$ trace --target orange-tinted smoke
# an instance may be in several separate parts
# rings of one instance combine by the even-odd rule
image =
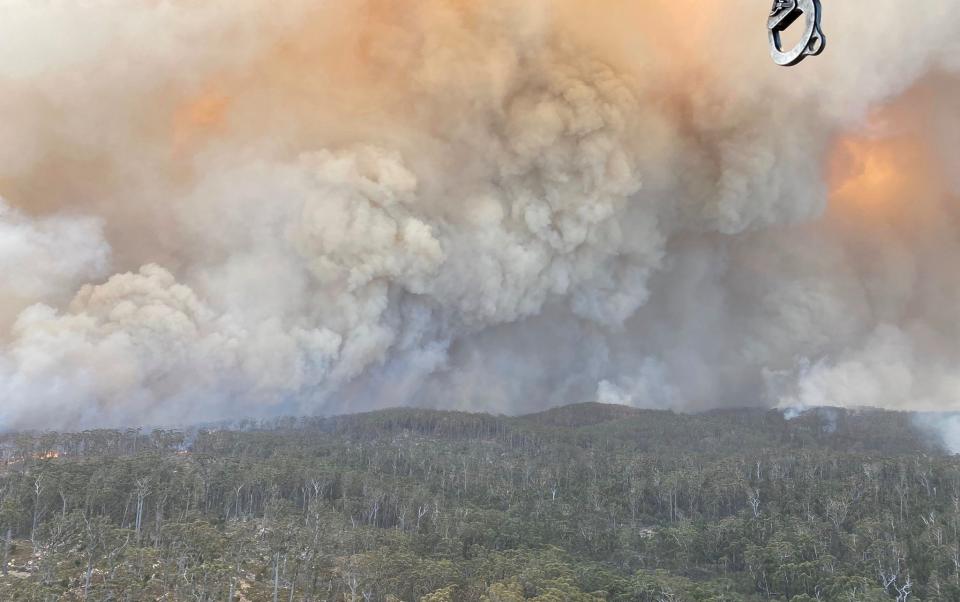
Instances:
[[[828,157],[827,172],[832,213],[864,219],[920,218],[926,210],[940,202],[944,193],[944,176],[936,160],[937,150],[926,119],[929,92],[921,86],[894,102],[875,111],[863,127],[838,137]]]
[[[230,99],[218,87],[211,85],[197,97],[189,99],[175,109],[173,120],[173,145],[175,154],[189,153],[192,148],[201,143],[207,137],[214,134],[223,127],[225,118],[230,105]]]
[[[859,134],[843,136],[836,144],[831,157],[831,198],[836,203],[866,213],[894,210],[899,203],[909,196],[910,190],[916,186],[923,175],[923,165],[917,160],[923,153],[923,144],[912,137],[875,137]]]

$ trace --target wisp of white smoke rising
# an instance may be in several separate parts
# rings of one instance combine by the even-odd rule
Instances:
[[[953,454],[960,454],[960,413],[925,413],[913,415],[913,422],[918,428],[933,435],[937,444]]]
[[[875,0],[868,21],[854,2],[829,4],[830,52],[793,70],[776,68],[766,58],[763,4],[746,0],[716,6],[693,0],[648,2],[396,0],[164,3],[137,0],[121,5],[14,3],[0,28],[0,117],[6,126],[0,149],[0,269],[0,426],[56,428],[360,410],[403,404],[514,413],[586,398],[688,410],[724,405],[865,405],[933,409],[956,407],[959,393],[960,280],[945,260],[959,253],[955,139],[960,12],[945,4]]]

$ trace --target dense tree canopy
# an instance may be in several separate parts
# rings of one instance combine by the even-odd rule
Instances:
[[[0,600],[224,600],[477,601],[866,600],[960,600],[960,461],[928,444],[904,413],[817,410],[788,421],[778,412],[751,410],[685,415],[588,404],[517,418],[420,410],[395,410],[345,417],[278,421],[186,430],[8,434],[0,442],[0,535],[5,535]]]

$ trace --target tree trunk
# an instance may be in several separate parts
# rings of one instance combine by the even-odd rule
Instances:
[[[89,557],[85,576],[84,591],[83,600],[89,600],[89,591],[91,583],[93,567],[93,559],[92,555]]]
[[[11,546],[12,533],[12,529],[8,527],[6,534],[3,546],[2,563],[2,575],[7,577],[8,573],[8,566],[9,554]]]
[[[145,497],[143,491],[138,491],[137,508],[136,512],[135,525],[136,540],[138,547],[141,542],[141,532],[143,512],[144,502]]]
[[[274,571],[274,579],[273,598],[273,602],[278,602],[279,590],[279,562],[280,554],[278,551],[275,556]]]
[[[158,548],[160,547],[161,535],[163,520],[163,508],[166,498],[166,494],[157,502],[157,506],[155,516],[155,528],[154,547]]]

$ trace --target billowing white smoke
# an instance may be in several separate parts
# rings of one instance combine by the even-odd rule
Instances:
[[[769,65],[762,26],[766,4],[750,0],[706,6],[701,1],[595,4],[581,0],[464,3],[456,0],[352,0],[331,4],[235,0],[203,4],[132,2],[110,8],[23,3],[0,26],[0,87],[0,117],[9,127],[0,141],[0,192],[14,205],[0,210],[0,324],[0,426],[52,428],[356,410],[403,404],[517,412],[585,398],[687,410],[732,403],[950,407],[960,380],[960,281],[945,262],[960,250],[946,162],[931,173],[944,184],[924,187],[900,203],[922,207],[903,225],[827,212],[827,163],[836,135],[863,125],[870,110],[921,82],[934,106],[955,99],[960,13],[941,3],[872,2],[869,24],[854,3],[829,5],[830,52],[800,69],[786,70]],[[916,126],[917,133],[944,162],[957,157],[957,119],[946,109],[936,128]]]
[[[64,296],[68,299],[80,284],[90,279],[102,276],[108,262],[109,246],[103,238],[102,225],[97,219],[79,217],[57,216],[32,220],[11,207],[0,197],[0,271],[3,275],[0,285],[0,328],[8,329],[11,322],[21,310],[38,298],[63,300]]]

